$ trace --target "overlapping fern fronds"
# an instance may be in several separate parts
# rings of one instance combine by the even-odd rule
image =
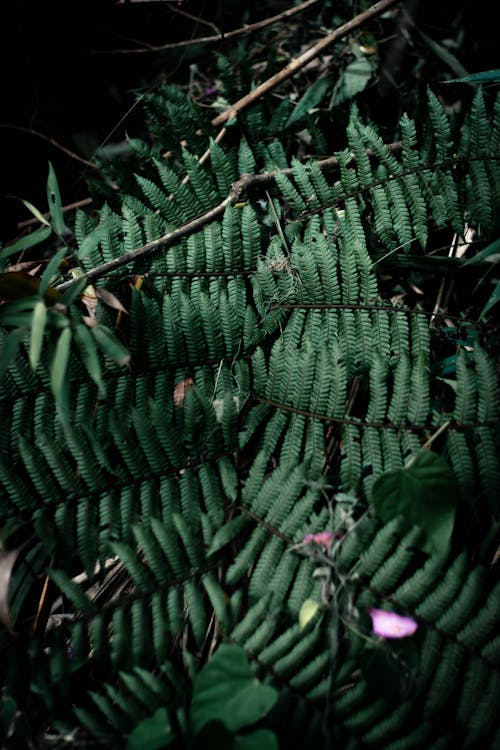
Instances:
[[[217,220],[185,236],[175,246],[134,261],[93,283],[120,298],[129,315],[105,306],[102,319],[130,349],[130,364],[124,369],[96,349],[79,347],[76,333],[68,368],[69,418],[62,420],[52,396],[50,351],[43,354],[34,372],[30,366],[28,332],[1,383],[0,515],[5,546],[23,545],[10,585],[9,619],[13,632],[1,631],[1,649],[10,676],[21,653],[32,674],[27,697],[8,685],[9,697],[23,711],[29,703],[34,731],[70,729],[106,747],[121,747],[138,721],[164,706],[174,724],[190,697],[192,678],[222,640],[242,645],[261,679],[279,687],[281,698],[267,721],[281,732],[284,744],[381,748],[496,746],[500,737],[494,719],[499,696],[498,584],[489,546],[481,548],[477,534],[498,521],[498,462],[496,446],[499,397],[496,364],[478,330],[474,346],[459,345],[446,384],[433,369],[434,352],[443,332],[429,327],[430,311],[392,304],[381,296],[373,262],[375,253],[426,247],[436,227],[463,234],[466,223],[488,239],[499,231],[498,105],[489,120],[480,90],[458,142],[434,94],[429,91],[426,127],[420,131],[406,114],[400,121],[401,143],[390,149],[353,109],[345,150],[326,162],[289,160],[259,104],[245,115],[253,141],[242,138],[226,148],[210,140],[210,160],[202,165],[195,156],[208,145],[209,129],[192,103],[171,86],[145,99],[157,146],[131,142],[137,168],[133,183],[125,179],[117,206],[116,196],[92,216],[79,211],[75,217],[76,261],[83,273],[155,240],[218,205],[242,174],[256,173],[251,190]],[[398,517],[385,524],[375,515],[371,501],[374,482],[385,472],[401,468],[443,428],[433,448],[448,460],[460,481],[459,513],[470,513],[470,535],[464,544],[460,527],[448,547],[431,556],[418,546],[420,529]],[[415,617],[420,629],[411,649],[398,652],[371,639],[367,613],[374,606],[390,607]],[[327,552],[303,543],[305,535],[327,530],[336,536]],[[318,602],[317,616],[304,626],[298,618],[305,600]],[[374,680],[374,668],[395,675],[396,692]],[[106,391],[90,376],[97,357]],[[84,311],[78,296],[67,315],[78,319]],[[41,602],[37,613],[29,605],[34,595]]]

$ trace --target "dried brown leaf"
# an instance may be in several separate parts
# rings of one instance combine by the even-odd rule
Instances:
[[[188,377],[177,384],[174,390],[173,399],[175,406],[179,407],[183,406],[184,401],[187,390],[192,387],[194,383],[193,378]]]
[[[123,313],[129,314],[127,310],[116,296],[108,290],[104,288],[95,288],[95,292],[96,296],[100,299],[107,305],[112,308],[120,311]]]

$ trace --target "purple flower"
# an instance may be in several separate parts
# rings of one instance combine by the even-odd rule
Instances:
[[[217,87],[207,87],[204,89],[204,93],[206,97],[210,97],[215,96],[218,92],[218,91]]]
[[[399,615],[393,612],[375,608],[371,608],[369,611],[372,621],[373,632],[377,635],[386,638],[402,638],[410,636],[414,634],[418,627],[417,622],[411,618]]]

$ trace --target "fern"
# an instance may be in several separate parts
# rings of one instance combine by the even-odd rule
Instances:
[[[499,741],[493,719],[499,695],[498,586],[490,560],[477,540],[487,527],[495,547],[498,516],[498,362],[478,322],[453,349],[451,375],[444,384],[438,368],[446,333],[440,323],[428,324],[432,309],[387,301],[375,260],[388,252],[400,261],[431,259],[429,244],[437,229],[448,237],[472,225],[483,241],[493,241],[498,227],[499,100],[489,115],[485,96],[479,89],[458,141],[437,96],[429,90],[423,123],[404,115],[399,122],[401,146],[388,148],[374,123],[366,124],[353,106],[344,144],[327,163],[295,156],[279,136],[294,106],[286,96],[272,114],[260,100],[232,123],[229,137],[216,140],[204,112],[178,88],[164,85],[142,97],[153,144],[131,140],[135,177],[116,172],[120,193],[90,216],[79,210],[74,219],[75,261],[84,273],[121,257],[126,267],[94,282],[124,302],[126,313],[103,303],[99,334],[85,323],[86,309],[80,293],[57,309],[43,303],[49,325],[40,340],[41,355],[34,369],[30,342],[33,299],[0,310],[5,369],[0,385],[1,412],[0,513],[3,546],[20,553],[9,584],[8,625],[0,640],[10,674],[22,643],[34,714],[48,708],[53,725],[94,737],[97,745],[121,747],[135,726],[161,707],[182,735],[195,676],[221,641],[241,645],[262,681],[281,690],[269,727],[286,721],[304,744],[352,748],[469,747]],[[462,486],[457,514],[471,511],[467,533],[457,524],[450,548],[438,555],[421,551],[422,529],[399,516],[383,524],[371,504],[374,484],[384,473],[401,470],[424,445],[447,458]],[[368,625],[370,607],[391,608],[414,618],[419,628],[412,655],[375,640]],[[53,350],[63,327],[72,340],[66,379],[69,416],[61,420],[60,402],[53,398]],[[401,686],[401,696],[374,681],[367,664],[375,653]],[[219,74],[229,99],[241,89],[241,74],[219,55]],[[131,355],[126,367],[108,354],[125,341]],[[186,231],[172,247],[161,238],[181,226]],[[313,601],[314,619],[301,625],[302,606]],[[332,535],[328,547],[306,540],[325,531]],[[104,326],[115,334],[114,343],[99,347]],[[192,225],[227,199],[216,218]],[[244,193],[233,200],[233,185],[241,176]],[[147,256],[132,254],[147,243],[157,244]],[[466,163],[465,177],[453,171]]]

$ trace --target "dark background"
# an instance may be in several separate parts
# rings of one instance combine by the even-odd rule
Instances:
[[[52,138],[80,156],[91,159],[95,149],[105,141],[121,142],[127,133],[132,136],[141,135],[140,108],[134,106],[137,92],[147,91],[161,80],[186,82],[191,60],[200,61],[200,46],[179,49],[171,53],[135,55],[113,54],[112,49],[134,46],[135,41],[160,45],[167,42],[215,33],[209,27],[175,13],[171,7],[175,5],[226,30],[278,13],[292,4],[283,1],[245,3],[227,0],[187,0],[176,4],[166,1],[126,3],[98,2],[35,3],[29,0],[17,0],[11,3],[4,2],[0,11],[1,32],[0,191],[0,242],[7,244],[19,234],[18,222],[31,216],[20,202],[5,196],[12,195],[29,200],[42,211],[46,210],[45,186],[49,159],[53,163],[60,185],[64,204],[86,197],[85,165],[65,154],[31,130]],[[407,4],[420,28],[438,41],[448,36],[460,40],[459,53],[454,53],[469,72],[499,68],[497,23],[493,15],[494,4],[482,0],[460,3],[410,0]],[[420,75],[429,77],[442,75],[443,62],[431,55],[422,62]],[[325,5],[352,9],[352,17],[366,5],[355,2],[337,3],[333,1]],[[209,61],[215,50],[227,52],[223,44],[203,46]],[[410,50],[409,64],[416,69],[416,49]],[[404,85],[405,64],[394,74]]]

